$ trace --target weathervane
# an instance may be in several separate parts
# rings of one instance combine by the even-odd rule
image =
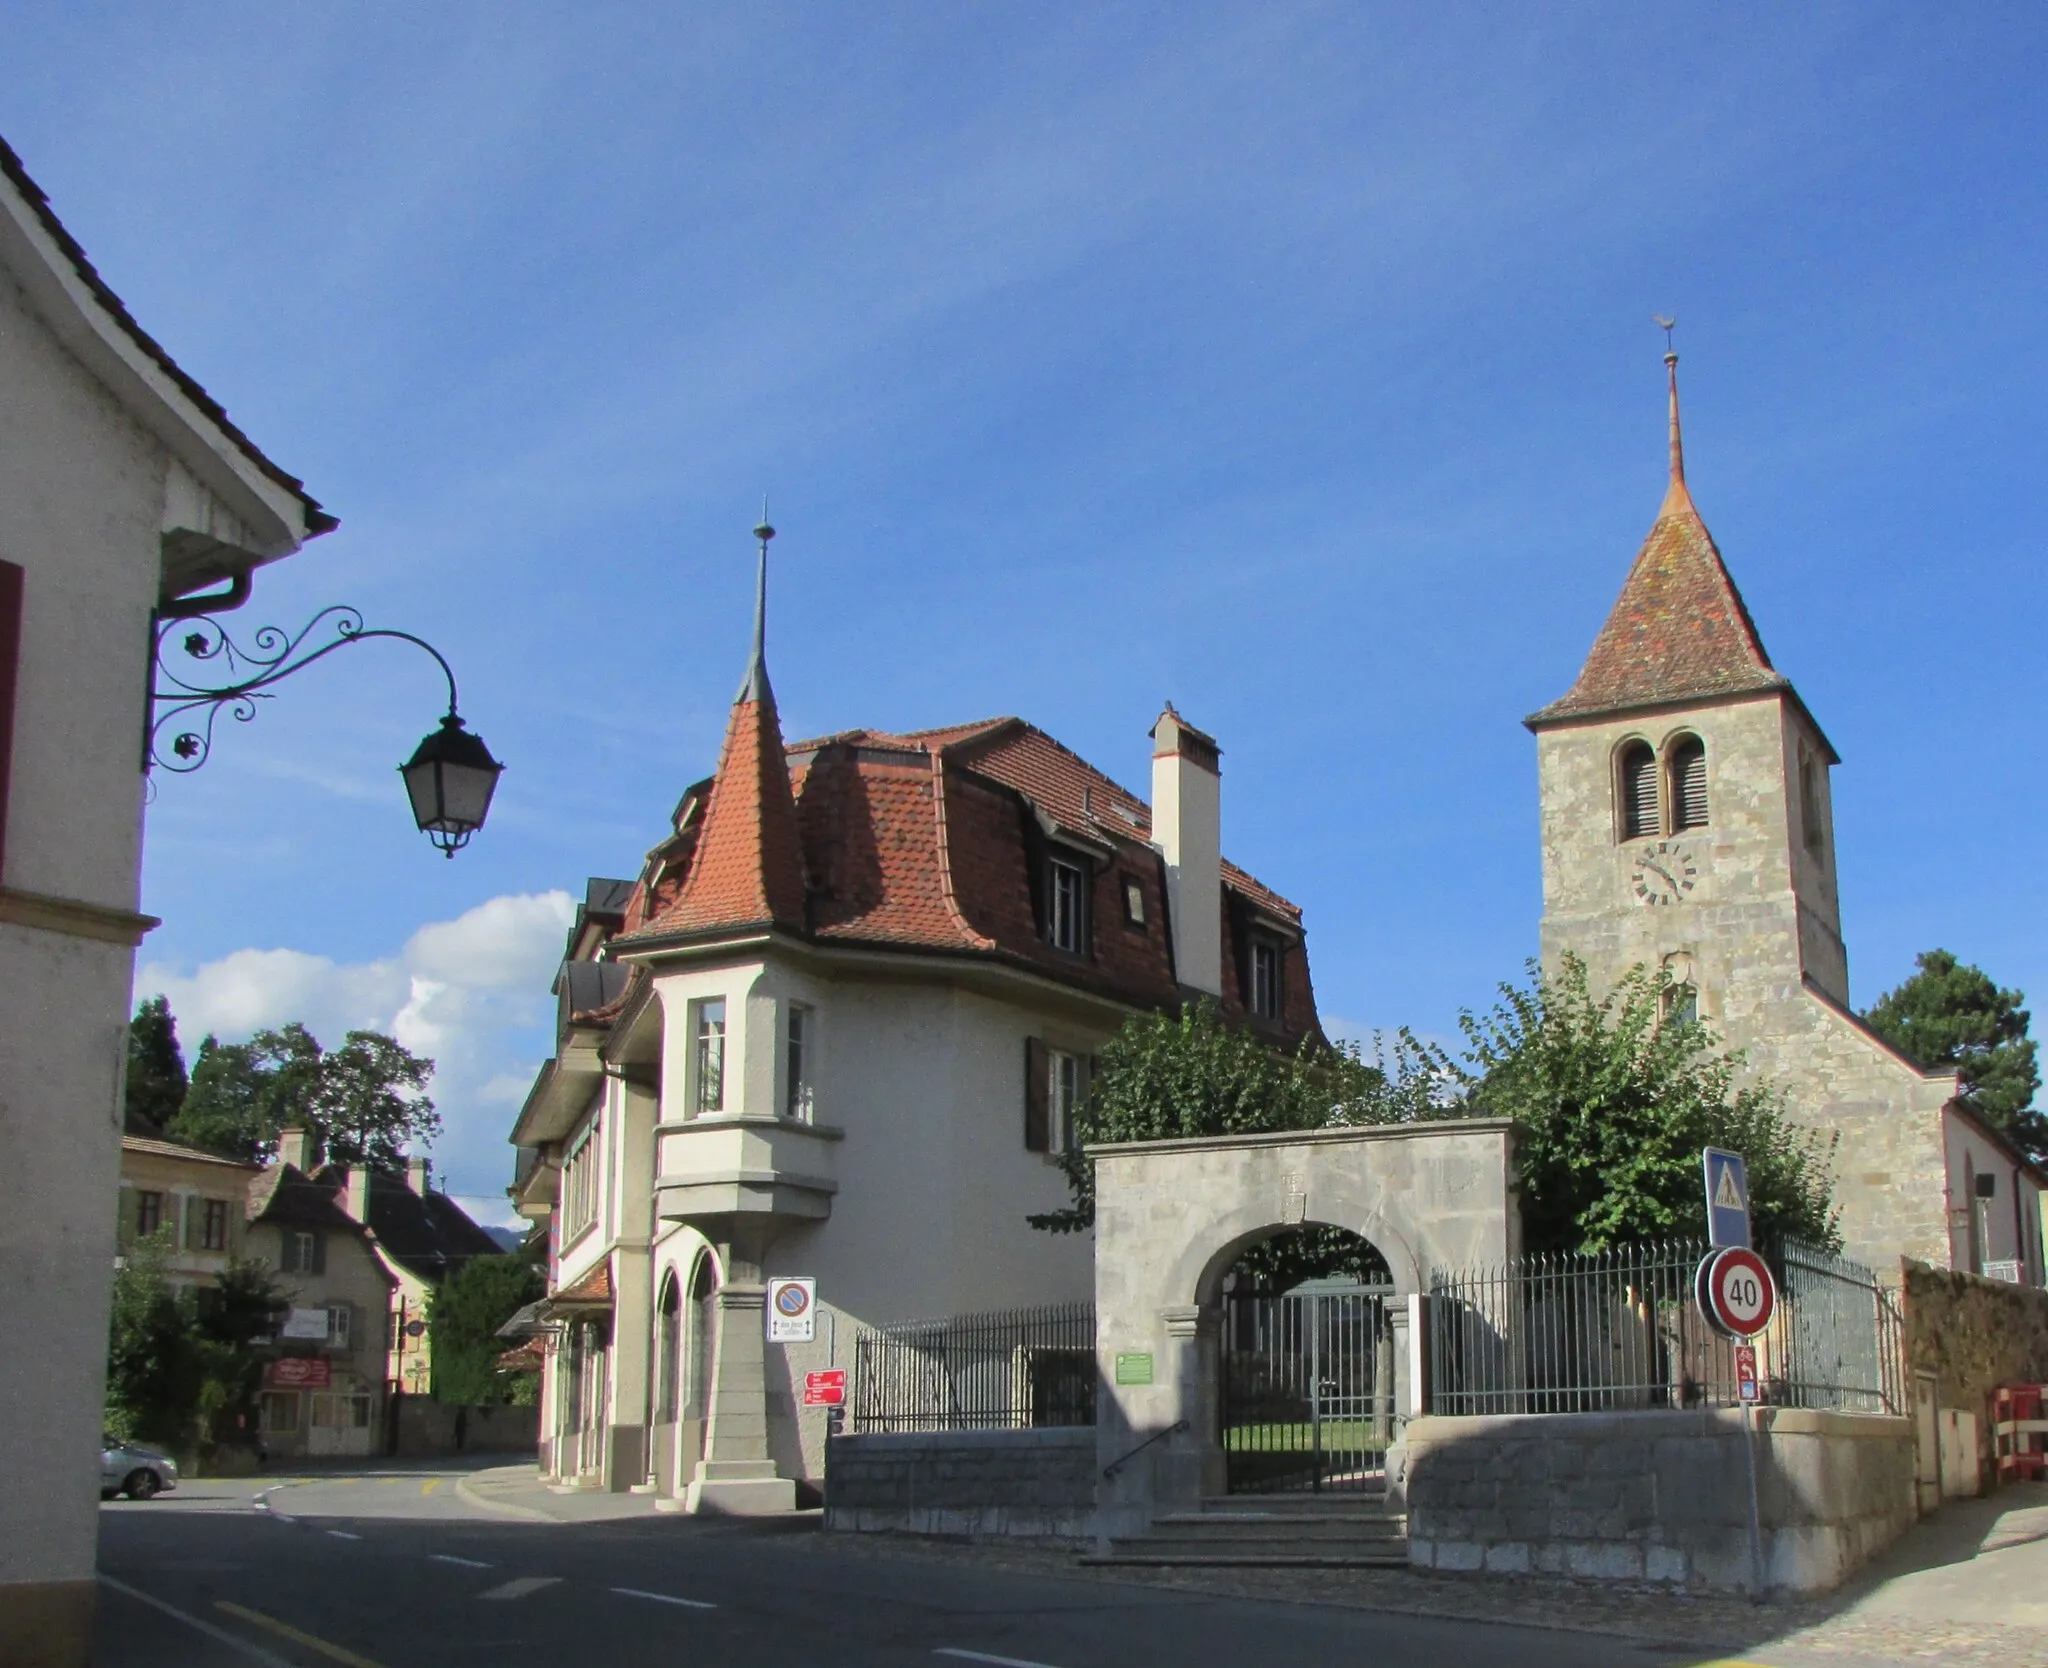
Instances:
[[[1663,330],[1667,339],[1667,357],[1675,357],[1675,351],[1672,340],[1672,334],[1677,321],[1675,316],[1667,316],[1653,313],[1653,323]]]

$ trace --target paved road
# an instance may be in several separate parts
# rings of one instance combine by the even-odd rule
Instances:
[[[1650,1668],[1725,1661],[1714,1652],[1539,1629],[1178,1592],[1097,1580],[1004,1572],[822,1537],[808,1517],[766,1524],[642,1515],[563,1523],[493,1499],[481,1479],[441,1470],[256,1484],[195,1481],[160,1501],[104,1508],[100,1668],[425,1668],[429,1665],[574,1668],[945,1668],[962,1662],[1037,1668],[1324,1668]]]

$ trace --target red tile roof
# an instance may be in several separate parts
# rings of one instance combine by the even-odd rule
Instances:
[[[1671,387],[1672,464],[1670,484],[1660,512],[1574,685],[1564,696],[1529,717],[1530,725],[1658,705],[1791,688],[1789,682],[1772,667],[1753,620],[1686,488],[1679,437],[1674,356]]]
[[[571,1284],[550,1294],[550,1301],[556,1303],[581,1304],[608,1304],[614,1299],[609,1262],[601,1262]]]

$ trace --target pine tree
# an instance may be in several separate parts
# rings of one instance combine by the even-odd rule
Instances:
[[[2007,1132],[2039,1161],[2048,1161],[2048,1119],[2031,1105],[2041,1082],[2036,1044],[2029,1036],[2030,1017],[2021,991],[1999,988],[1980,968],[1962,963],[1949,951],[1936,948],[1916,957],[1917,973],[1881,998],[1862,1016],[1873,1031],[1926,1070],[1952,1066],[1960,1074],[1962,1102],[1993,1126]]]
[[[187,1071],[178,1043],[175,1021],[166,996],[159,995],[139,1003],[130,1024],[125,1099],[126,1126],[132,1134],[161,1134],[179,1111],[188,1089]]]

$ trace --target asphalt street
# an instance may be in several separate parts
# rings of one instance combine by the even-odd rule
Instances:
[[[1312,1668],[1645,1668],[1721,1661],[1716,1655],[1599,1636],[985,1570],[823,1536],[809,1517],[769,1523],[660,1517],[566,1523],[519,1520],[470,1496],[459,1473],[414,1471],[286,1482],[192,1482],[157,1502],[108,1504],[102,1518],[99,1668],[279,1668],[420,1668],[468,1663],[559,1668],[941,1668],[963,1662],[1034,1668],[1218,1668],[1267,1663]]]

